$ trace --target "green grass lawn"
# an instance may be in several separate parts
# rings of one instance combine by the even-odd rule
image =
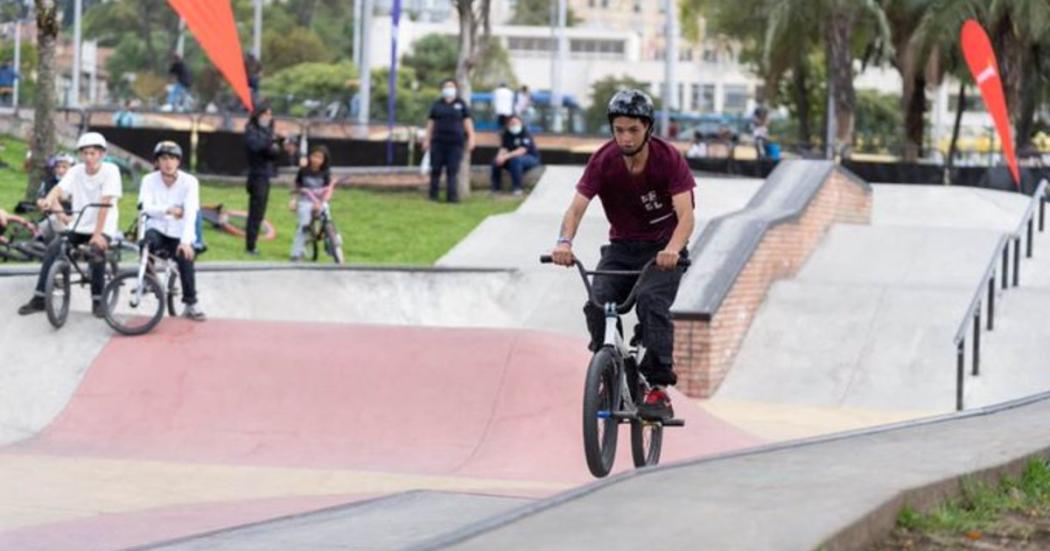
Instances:
[[[1044,458],[1030,460],[1024,472],[1019,477],[1005,476],[995,486],[971,479],[963,480],[961,496],[939,504],[924,513],[907,506],[899,513],[896,531],[876,549],[956,549],[969,548],[992,549],[1046,549],[1050,542],[1050,466]]]
[[[462,239],[487,216],[512,211],[521,203],[520,199],[490,199],[487,194],[477,194],[457,205],[429,202],[420,191],[380,191],[339,189],[332,198],[332,213],[344,238],[344,248],[349,263],[431,265]],[[280,261],[288,259],[295,226],[295,215],[288,207],[290,196],[287,188],[274,187],[271,191],[267,217],[278,231],[274,241],[259,241],[259,258],[244,254],[244,240],[206,226],[204,236],[209,249],[201,261],[232,260]],[[4,136],[0,140],[5,147],[0,157],[11,166],[0,170],[0,207],[10,209],[20,200],[25,189],[26,175],[20,170],[27,146],[23,142]],[[201,199],[203,204],[223,203],[229,210],[247,210],[248,197],[243,187],[202,182]],[[126,228],[133,219],[138,183],[124,182],[125,195],[120,202],[121,228]]]

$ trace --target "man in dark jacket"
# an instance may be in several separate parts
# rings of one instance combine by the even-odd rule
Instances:
[[[249,171],[246,187],[249,195],[249,206],[246,233],[246,250],[249,255],[258,256],[256,245],[260,226],[265,216],[270,185],[270,179],[274,172],[273,164],[279,153],[278,138],[274,132],[272,112],[268,103],[262,102],[255,107],[245,128],[246,153]]]

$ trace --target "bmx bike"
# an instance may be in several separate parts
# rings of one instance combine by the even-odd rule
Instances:
[[[594,353],[588,368],[584,386],[582,420],[584,451],[589,471],[596,477],[604,477],[611,471],[616,457],[619,424],[629,423],[631,427],[631,449],[635,468],[659,464],[662,448],[664,427],[684,427],[684,420],[673,418],[650,418],[640,414],[638,405],[650,389],[650,385],[638,368],[647,351],[637,338],[628,343],[623,338],[620,316],[630,311],[634,306],[639,285],[654,268],[655,260],[651,260],[639,271],[607,270],[587,270],[579,260],[574,260],[592,304],[602,309],[605,316],[605,334],[602,346]],[[591,280],[595,276],[610,277],[637,277],[636,282],[623,303],[600,303],[594,297]],[[683,257],[677,266],[686,269],[691,262]],[[553,259],[549,254],[540,257],[541,263],[552,263]]]

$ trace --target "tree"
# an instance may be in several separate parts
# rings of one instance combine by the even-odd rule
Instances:
[[[493,89],[503,82],[512,87],[517,87],[518,81],[510,60],[509,54],[496,37],[488,37],[485,48],[486,54],[481,59],[480,63],[472,77],[472,88],[487,90]]]
[[[418,81],[424,84],[436,86],[441,80],[451,77],[455,72],[458,56],[456,38],[435,33],[431,33],[422,37],[413,44],[411,52],[404,55],[402,59],[402,66],[413,70]]]
[[[1007,105],[1019,149],[1030,141],[1039,96],[1048,84],[1045,53],[1050,46],[1050,30],[1044,25],[1050,16],[1050,2],[1042,0],[932,0],[928,6],[917,27],[914,39],[924,52],[952,53],[959,50],[960,30],[964,21],[971,18],[978,20],[988,33],[995,50]]]
[[[398,121],[417,126],[425,124],[431,103],[440,93],[437,82],[424,84],[417,80],[415,72],[412,68],[401,66],[398,71],[396,86],[395,110]],[[376,119],[385,120],[388,115],[388,89],[389,69],[378,69],[373,72],[373,81],[383,84],[374,89],[372,96],[371,112]]]
[[[276,110],[287,111],[304,100],[316,100],[323,103],[348,100],[356,86],[358,71],[350,62],[345,61],[337,64],[319,63],[310,62],[298,64],[281,70],[262,81],[262,90],[264,95],[274,100]]]
[[[35,107],[31,149],[32,153],[32,170],[30,170],[25,193],[26,200],[30,200],[35,196],[38,184],[45,176],[47,159],[55,151],[55,127],[53,117],[56,102],[54,64],[56,43],[58,32],[57,7],[54,0],[35,0],[37,32],[37,79],[38,89],[35,95]]]
[[[490,43],[491,31],[490,13],[491,9],[491,0],[455,0],[455,5],[459,18],[458,54],[455,75],[461,95],[469,105],[472,92],[471,78],[485,56],[487,47]],[[459,173],[457,185],[460,197],[465,198],[470,194],[470,153],[465,152]]]
[[[516,4],[514,12],[509,23],[513,25],[542,26],[550,26],[552,22],[552,12],[557,9],[557,0],[518,0]],[[578,20],[571,8],[567,9],[566,26],[573,26],[577,24]]]
[[[268,74],[274,73],[288,67],[303,63],[312,62],[326,63],[333,60],[333,52],[325,47],[318,36],[308,29],[297,25],[283,32],[273,29],[268,29],[263,32],[263,55],[264,65]]]

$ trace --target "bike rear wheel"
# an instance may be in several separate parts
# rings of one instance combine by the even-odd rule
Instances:
[[[130,271],[119,275],[106,286],[103,296],[106,307],[105,318],[108,325],[121,334],[131,336],[144,334],[152,330],[162,319],[165,311],[165,292],[153,274],[145,274],[140,289],[137,271]]]
[[[663,428],[662,423],[642,420],[632,420],[631,425],[631,441],[632,455],[635,467],[653,466],[659,463],[662,446]]]
[[[583,435],[585,456],[589,470],[596,477],[604,477],[611,471],[615,458],[618,435],[618,420],[612,416],[619,406],[618,370],[616,353],[609,347],[603,347],[592,358],[586,377],[583,404]]]
[[[50,266],[45,285],[45,310],[48,320],[55,329],[61,328],[68,319],[71,297],[71,266],[65,259],[58,259]]]

